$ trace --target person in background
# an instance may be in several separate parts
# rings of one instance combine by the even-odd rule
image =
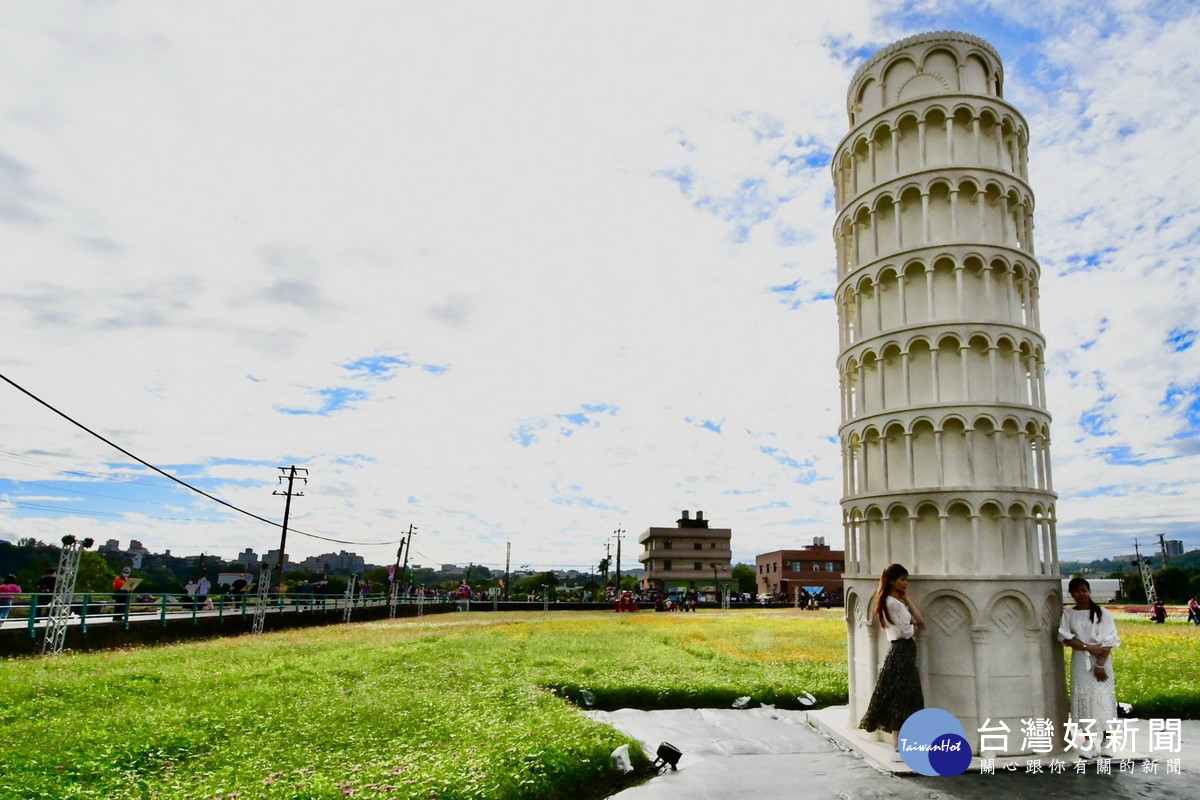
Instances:
[[[188,599],[187,601],[191,606],[194,609],[196,605],[196,601],[195,597],[197,586],[195,579],[190,579],[184,587],[184,591]]]
[[[48,616],[52,596],[55,590],[57,579],[55,569],[49,568],[36,584],[35,591],[37,595],[38,616]]]
[[[197,586],[195,595],[197,602],[201,604],[204,609],[209,610],[213,608],[213,604],[209,596],[209,592],[211,588],[211,584],[205,575],[201,575],[197,582]]]
[[[1197,595],[1193,594],[1188,603],[1188,621],[1196,625],[1200,625],[1200,601],[1197,600]]]
[[[7,619],[9,615],[15,596],[21,593],[21,587],[17,584],[15,575],[10,574],[4,577],[4,581],[0,586],[0,621]]]
[[[908,569],[895,563],[885,568],[881,575],[874,603],[874,615],[885,631],[891,646],[878,676],[868,708],[859,725],[861,729],[871,732],[880,729],[892,734],[893,752],[890,757],[894,762],[903,760],[898,748],[900,728],[910,715],[925,707],[916,660],[916,645],[914,639],[916,627],[924,625],[923,617],[912,601],[907,597]]]
[[[130,567],[124,567],[121,572],[113,581],[114,609],[113,621],[123,621],[129,610],[131,598],[130,590],[126,588],[132,571]]]
[[[1161,598],[1156,598],[1155,602],[1153,606],[1151,619],[1157,624],[1161,624],[1165,623],[1166,617],[1166,611],[1164,603]]]

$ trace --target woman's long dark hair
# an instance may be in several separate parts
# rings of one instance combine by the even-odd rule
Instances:
[[[909,574],[908,569],[897,563],[893,563],[884,569],[881,575],[880,582],[875,597],[874,615],[878,618],[882,627],[892,623],[886,609],[886,599],[890,594],[892,582]]]
[[[1102,616],[1102,609],[1090,598],[1090,585],[1088,581],[1081,577],[1076,577],[1071,579],[1068,585],[1068,593],[1070,593],[1080,586],[1086,587],[1089,591],[1089,619],[1093,622],[1099,622]]]

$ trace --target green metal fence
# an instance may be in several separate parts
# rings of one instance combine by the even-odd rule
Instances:
[[[253,616],[257,610],[258,598],[257,594],[235,594],[213,595],[206,598],[183,595],[158,595],[111,593],[84,593],[73,595],[70,603],[71,625],[86,634],[90,625],[99,624],[122,624],[127,630],[131,622],[158,620],[164,627],[169,619],[191,618],[194,623],[205,617]],[[268,613],[302,613],[312,611],[343,611],[348,604],[353,608],[388,605],[389,595],[382,593],[347,598],[343,595],[332,595],[309,593],[270,594],[266,601]],[[0,612],[8,610],[7,616],[0,623],[5,628],[17,627],[14,622],[23,623],[32,639],[44,628],[49,612],[52,594],[29,593],[14,596],[12,606],[0,607]],[[417,603],[416,598],[399,597],[400,604]]]

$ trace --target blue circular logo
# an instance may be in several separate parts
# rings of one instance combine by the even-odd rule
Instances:
[[[925,708],[909,716],[902,726],[899,735],[899,751],[905,763],[917,773],[928,776],[956,776],[962,774],[970,764],[972,752],[966,739],[964,725],[952,714],[939,708]]]

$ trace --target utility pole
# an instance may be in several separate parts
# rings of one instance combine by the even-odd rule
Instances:
[[[1165,534],[1163,533],[1158,534],[1158,535],[1164,568],[1169,566],[1169,558],[1165,542]]]
[[[624,533],[623,529],[618,528],[614,533],[617,543],[616,566],[616,587],[617,596],[620,597],[621,583],[621,540]]]
[[[406,588],[407,570],[407,565],[411,548],[411,539],[416,529],[410,522],[410,527],[406,537],[402,545],[404,549],[404,557],[401,575],[402,581],[401,586],[402,590]]]
[[[511,542],[506,542],[506,552],[505,573],[503,595],[502,599],[508,602],[509,596],[510,568],[511,554]]]
[[[404,551],[404,541],[403,538],[400,542],[400,547],[396,547],[396,566],[391,567],[391,582],[394,587],[398,587],[400,584],[400,558]]]
[[[606,555],[603,561],[604,586],[608,584],[609,569],[611,562],[611,541],[605,541]]]
[[[396,607],[398,602],[400,587],[400,577],[399,572],[401,555],[404,545],[403,539],[397,550],[396,561],[391,572],[390,601],[390,606],[389,617],[394,619],[396,612]]]
[[[290,513],[290,504],[292,496],[303,496],[303,492],[293,492],[293,484],[297,479],[307,484],[307,477],[298,477],[296,473],[301,472],[308,474],[308,469],[292,467],[279,467],[285,474],[278,476],[281,484],[287,478],[287,492],[276,491],[272,494],[285,496],[285,509],[282,527],[280,547],[277,563],[278,579],[282,587],[286,538]]]

